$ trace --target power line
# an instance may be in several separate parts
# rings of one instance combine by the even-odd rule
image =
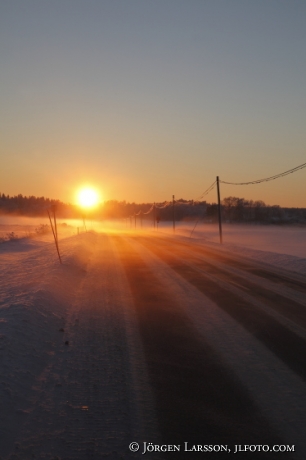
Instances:
[[[216,181],[214,181],[212,185],[211,183],[211,186],[202,193],[203,194],[199,196],[195,201],[199,201],[201,199],[211,191],[213,190],[216,184]]]
[[[190,201],[194,202],[194,200],[186,201],[186,202],[178,200],[175,200],[175,205],[178,206],[190,206]]]
[[[153,210],[154,206],[153,204],[150,209],[146,212],[143,212],[143,215],[147,215],[148,214]]]
[[[283,177],[289,174],[293,173],[306,167],[306,163],[303,164],[298,166],[282,173],[266,178],[262,179],[260,179],[248,182],[236,183],[228,182],[220,180],[219,182],[230,185],[243,185],[258,184],[264,182],[266,182],[277,179],[281,177]]]
[[[163,209],[171,205],[173,203],[169,202],[164,203],[163,205],[159,206],[155,205],[155,208],[158,209]]]
[[[199,216],[190,234],[189,238],[191,238],[192,235],[199,221],[203,218],[205,217],[203,216]]]

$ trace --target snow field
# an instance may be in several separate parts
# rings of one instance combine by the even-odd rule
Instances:
[[[136,458],[126,450],[130,442],[159,440],[155,407],[130,288],[111,232],[102,235],[92,232],[71,235],[71,229],[65,229],[60,235],[59,245],[64,264],[60,266],[51,234],[36,238],[0,243],[0,399],[2,403],[0,419],[0,460],[54,459],[68,460]],[[161,259],[134,238],[129,229],[123,237],[137,252],[192,322],[197,333],[208,341],[216,351],[222,364],[246,386],[252,397],[281,438],[299,444],[304,435],[306,406],[306,390],[304,381],[214,302],[176,273]],[[305,229],[298,229],[292,233],[278,228],[285,233],[280,237],[274,236],[274,246],[268,242],[259,246],[272,249],[277,246],[279,253],[251,247],[251,232],[239,239],[240,233],[232,234],[232,241],[221,246],[215,241],[216,233],[210,238],[199,231],[195,236],[197,244],[217,250],[238,260],[243,256],[268,268],[274,266],[284,274],[288,269],[300,275],[306,273],[306,259],[295,255],[297,245],[301,245],[300,256],[304,254]],[[224,268],[248,281],[252,279],[273,292],[305,305],[300,293],[286,286],[278,285],[233,267]],[[293,322],[263,304],[268,314],[305,340],[305,329]],[[227,285],[227,289],[260,306],[256,299],[241,291],[241,286]],[[190,243],[188,227],[177,228],[175,240]],[[155,236],[172,232],[170,227],[159,229]],[[285,254],[281,253],[284,239],[288,238]],[[290,250],[289,239],[295,236]],[[304,451],[295,457],[303,459]],[[216,268],[223,263],[215,262]]]
[[[2,406],[0,421],[1,437],[0,450],[2,458],[28,459],[33,458],[50,459],[59,451],[62,458],[79,459],[91,455],[95,458],[124,458],[127,447],[136,431],[139,439],[141,433],[156,432],[150,393],[147,387],[141,351],[127,294],[128,288],[123,289],[124,283],[118,262],[111,247],[106,244],[100,250],[96,246],[98,236],[90,233],[59,240],[64,266],[59,265],[53,243],[37,241],[37,249],[33,240],[3,243],[5,259],[1,259],[0,354],[1,364],[0,387]]]

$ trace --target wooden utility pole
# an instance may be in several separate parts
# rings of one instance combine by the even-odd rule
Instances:
[[[173,233],[175,233],[175,217],[174,202],[175,197],[173,194]]]
[[[220,193],[219,180],[219,176],[216,177],[217,188],[218,206],[218,212],[219,228],[220,244],[224,243],[223,242],[222,235],[222,228],[221,211]]]
[[[153,214],[154,228],[155,230],[156,220],[156,210],[155,203],[154,201],[153,210]]]

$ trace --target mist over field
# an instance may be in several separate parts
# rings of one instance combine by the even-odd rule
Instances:
[[[231,245],[257,250],[300,257],[306,257],[306,225],[286,225],[234,224],[222,223],[224,247]],[[59,232],[62,237],[74,235],[81,232],[92,230],[97,231],[135,231],[135,219],[105,219],[101,220],[87,219],[57,219],[59,226]],[[43,225],[50,225],[48,217],[35,217],[0,215],[0,237],[5,237],[7,233],[14,232],[18,238],[26,237],[30,234],[34,237],[36,229]],[[217,223],[205,223],[195,220],[188,222],[175,222],[175,234],[205,242],[219,243],[219,231]],[[173,234],[173,223],[169,221],[160,221],[155,228],[151,219],[143,220],[141,226],[139,218],[136,222],[136,230],[153,231],[159,233]]]

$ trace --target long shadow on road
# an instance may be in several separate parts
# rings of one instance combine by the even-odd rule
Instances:
[[[139,329],[143,344],[152,387],[155,398],[157,414],[163,443],[183,445],[185,441],[191,444],[227,444],[233,450],[235,444],[280,444],[280,440],[263,417],[245,388],[234,376],[211,347],[200,338],[187,317],[168,291],[160,283],[135,250],[121,237],[115,235],[113,239],[117,247],[132,293],[138,320]],[[172,452],[178,458],[188,458],[188,452]],[[268,458],[278,458],[271,451]],[[248,453],[244,452],[243,458],[248,458]],[[213,459],[221,454],[213,453]],[[288,453],[285,458],[291,458]]]

